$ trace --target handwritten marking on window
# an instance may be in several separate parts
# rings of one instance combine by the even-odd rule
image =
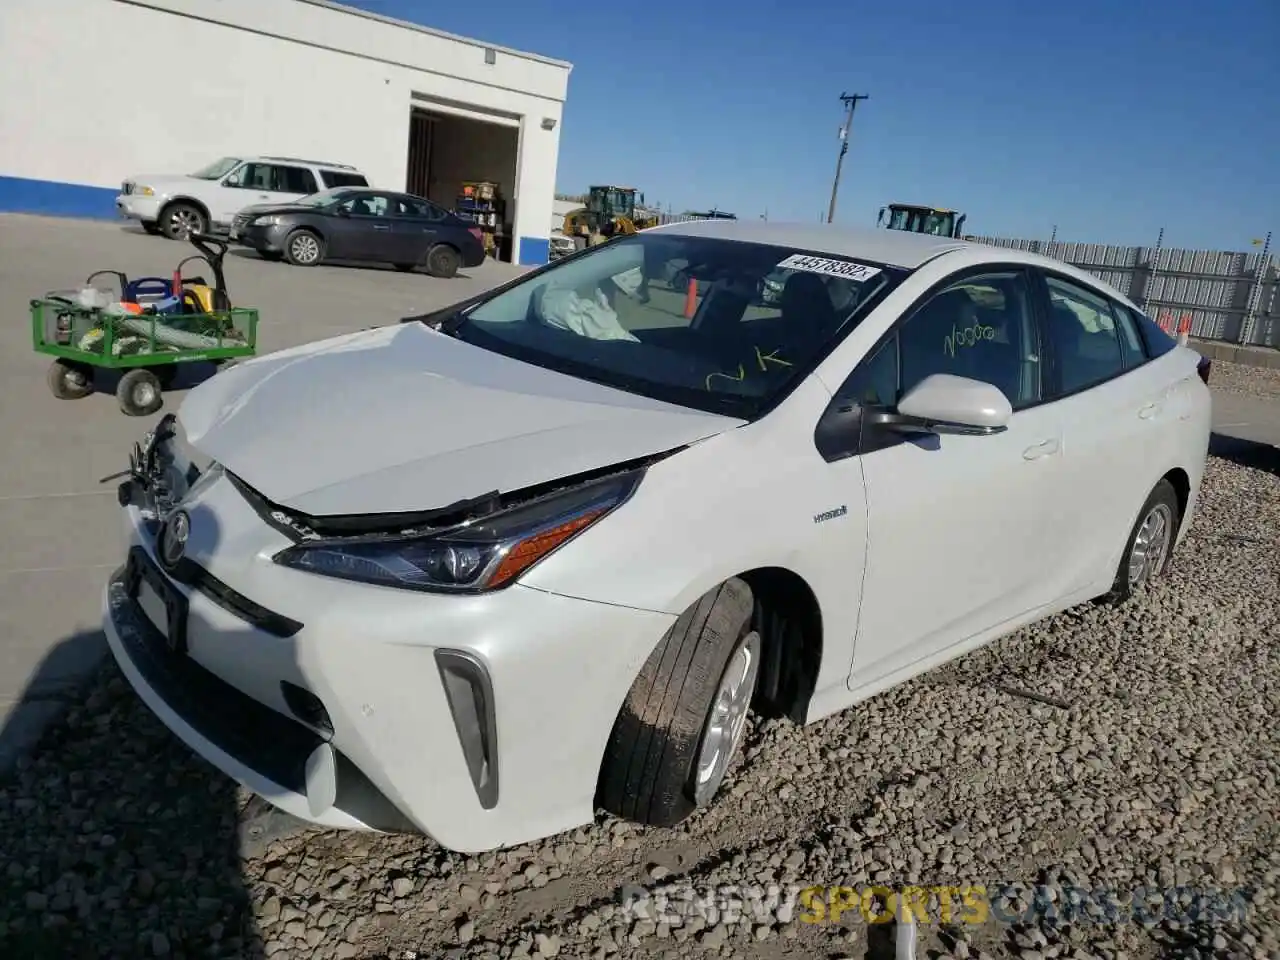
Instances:
[[[944,352],[954,358],[957,347],[963,348],[972,347],[984,340],[995,340],[996,328],[977,323],[960,330],[953,325],[952,333],[944,337]]]
[[[708,375],[705,381],[705,387],[708,391],[712,389],[711,381],[715,378],[721,378],[732,381],[739,382],[745,380],[746,372],[743,366],[740,364],[737,371],[737,375],[716,372]]]
[[[772,363],[786,367],[790,367],[793,365],[777,356],[778,350],[776,349],[768,354],[763,354],[758,346],[754,348],[758,366],[763,373],[768,371],[767,363]]]

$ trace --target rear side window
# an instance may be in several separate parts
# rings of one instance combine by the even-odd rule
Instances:
[[[1117,327],[1120,331],[1123,350],[1125,369],[1132,369],[1146,362],[1147,358],[1144,344],[1135,319],[1132,312],[1118,303],[1112,302],[1111,307]]]
[[[281,165],[275,167],[276,181],[275,190],[286,193],[305,195],[309,195],[317,192],[317,184],[311,171],[305,168]]]
[[[321,170],[320,175],[326,188],[347,187],[365,187],[369,184],[362,174],[325,170]]]
[[[1156,322],[1144,313],[1136,310],[1129,310],[1137,325],[1139,333],[1145,346],[1147,358],[1155,359],[1173,350],[1177,345],[1177,341],[1163,330]]]

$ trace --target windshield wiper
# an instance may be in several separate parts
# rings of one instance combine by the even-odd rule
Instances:
[[[457,331],[467,319],[464,314],[466,304],[461,308],[456,305],[442,309],[423,314],[401,318],[400,323],[421,323],[446,335],[455,336]]]

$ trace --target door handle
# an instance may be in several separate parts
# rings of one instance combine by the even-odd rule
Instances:
[[[387,225],[378,225],[373,225],[373,230],[378,231],[389,231],[390,227]]]
[[[267,194],[261,194],[260,196],[259,194],[259,199],[266,200],[270,199],[269,195]]]
[[[1059,444],[1057,439],[1050,438],[1042,441],[1027,448],[1023,452],[1024,459],[1029,461],[1039,459],[1053,454],[1057,452],[1059,448]]]
[[[1138,412],[1139,417],[1143,419],[1149,419],[1155,416],[1160,412],[1161,404],[1156,402],[1145,405]]]

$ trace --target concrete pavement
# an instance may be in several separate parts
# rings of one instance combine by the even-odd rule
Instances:
[[[98,482],[125,467],[128,448],[160,417],[130,418],[120,412],[109,381],[101,384],[103,392],[78,401],[55,400],[45,383],[49,360],[32,352],[28,301],[50,290],[76,287],[93,271],[112,268],[134,277],[169,275],[179,260],[196,252],[193,248],[111,223],[69,221],[20,216],[0,216],[0,303],[7,321],[0,325],[0,601],[0,770],[32,743],[103,657],[106,644],[99,629],[100,595],[106,576],[121,561],[121,536],[112,485]],[[260,308],[259,351],[264,352],[396,320],[403,316],[449,304],[508,279],[521,269],[491,261],[448,281],[381,268],[322,267],[309,269],[265,262],[233,251],[226,259],[225,271],[232,302]],[[186,390],[169,393],[164,410],[174,410]]]

